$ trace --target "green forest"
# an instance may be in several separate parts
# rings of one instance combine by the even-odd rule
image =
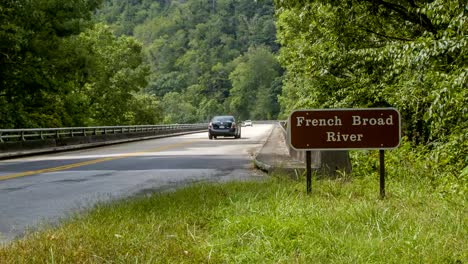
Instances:
[[[89,0],[73,1],[51,0],[5,0],[0,3],[0,128],[19,128],[207,122],[213,114],[231,113],[242,120],[286,119],[292,110],[306,108],[342,108],[395,107],[402,114],[403,146],[417,152],[429,168],[440,171],[454,182],[466,183],[468,171],[468,5],[465,0],[308,0]]]
[[[277,96],[281,91],[282,70],[275,56],[280,46],[276,43],[273,2],[269,1],[256,2],[248,1],[129,1],[117,0],[107,1],[93,0],[79,1],[40,0],[36,1],[7,1],[0,4],[1,15],[0,28],[1,48],[0,128],[53,127],[76,126],[206,122],[213,114],[232,113],[242,119],[276,119],[279,112]]]
[[[402,116],[402,143],[397,154],[401,168],[414,170],[414,176],[429,178],[432,185],[442,186],[442,193],[465,195],[468,188],[468,3],[463,0],[412,0],[402,1],[384,0],[308,1],[292,0],[288,1],[276,0],[277,38],[280,45],[279,60],[284,70],[282,92],[279,97],[282,119],[293,109],[306,108],[396,107]],[[403,160],[407,160],[412,164],[406,164]]]

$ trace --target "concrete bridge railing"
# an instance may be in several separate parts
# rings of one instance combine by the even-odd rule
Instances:
[[[195,124],[181,124],[159,125],[118,126],[82,127],[46,128],[22,129],[0,129],[0,158],[8,158],[35,154],[60,151],[99,146],[154,138],[191,133],[207,130],[207,124],[203,123]]]

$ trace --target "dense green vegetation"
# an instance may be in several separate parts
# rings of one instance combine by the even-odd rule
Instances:
[[[142,45],[130,37],[124,36],[118,37],[105,25],[91,23],[92,13],[100,4],[100,0],[69,1],[53,0],[19,1],[1,1],[0,9],[0,128],[48,127],[155,123],[162,117],[156,113],[159,106],[156,99],[141,93],[147,84],[146,77],[149,72],[149,67],[143,63]]]
[[[468,6],[464,0],[348,1],[308,1],[192,0],[188,1],[164,0],[89,0],[66,2],[54,0],[19,1],[8,0],[0,2],[0,128],[7,128],[176,123],[206,122],[213,114],[230,113],[242,119],[285,119],[293,109],[306,108],[359,107],[396,107],[402,115],[404,140],[410,141],[422,156],[421,162],[441,172],[439,177],[466,189],[468,169]]]
[[[404,139],[419,146],[416,150],[419,156],[409,155],[418,165],[430,167],[439,173],[433,180],[446,182],[466,196],[468,180],[468,3],[463,0],[418,0],[396,1],[391,0],[303,1],[286,1],[276,0],[278,40],[281,45],[280,60],[285,70],[282,94],[280,99],[283,119],[292,109],[309,108],[395,107],[401,112]]]
[[[377,179],[378,156],[376,151],[352,152],[353,178],[314,182],[314,195],[306,197],[303,184],[281,178],[266,182],[194,187],[167,196],[163,195],[117,204],[99,206],[87,216],[80,216],[59,228],[33,234],[0,250],[0,262],[12,263],[77,262],[195,262],[402,263],[467,263],[467,239],[466,196],[468,184],[468,5],[465,0],[319,0],[258,1],[246,0],[93,0],[71,1],[49,0],[21,1],[6,0],[0,3],[0,128],[173,123],[206,121],[214,113],[232,113],[243,119],[286,118],[293,109],[304,108],[365,107],[396,107],[402,115],[404,137],[401,146],[387,154],[387,200],[378,200]]]
[[[466,263],[468,259],[466,201],[459,196],[452,200],[443,199],[428,186],[428,181],[419,179],[419,171],[415,174],[411,171],[392,176],[388,188],[388,199],[380,200],[378,192],[378,177],[368,177],[369,170],[362,170],[364,174],[358,173],[351,180],[325,180],[313,183],[313,195],[306,195],[304,181],[298,182],[282,176],[259,182],[231,183],[216,185],[198,185],[172,193],[137,198],[123,202],[97,206],[87,214],[78,215],[58,227],[33,233],[0,249],[0,263],[226,263]],[[433,174],[429,169],[423,172]]]
[[[164,121],[181,123],[188,122],[207,121],[213,114],[232,113],[242,119],[275,119],[279,111],[277,96],[281,91],[281,69],[274,54],[278,49],[275,36],[274,9],[272,1],[231,0],[152,1],[148,0],[132,1],[113,0],[106,2],[96,15],[99,20],[110,24],[117,34],[132,35],[144,44],[144,53],[151,70],[147,92],[161,98]]]
[[[281,69],[275,55],[279,47],[275,41],[274,9],[272,1],[224,0],[161,1],[137,0],[91,0],[67,2],[56,0],[20,1],[7,0],[0,3],[0,114],[0,128],[9,128],[140,124],[171,123],[186,123],[206,121],[214,114],[231,113],[243,119],[271,119],[277,117],[279,110],[277,96],[281,91]]]

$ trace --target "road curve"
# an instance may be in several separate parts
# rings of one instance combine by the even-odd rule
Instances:
[[[221,182],[235,180],[263,179],[264,174],[254,169],[252,159],[264,143],[274,126],[269,124],[254,124],[254,127],[242,127],[242,139],[224,138],[209,140],[206,132],[181,136],[142,141],[96,148],[0,161],[0,242],[7,242],[23,234],[26,229],[37,227],[42,223],[50,223],[77,210],[91,206],[98,202],[125,197],[141,193],[171,190],[196,182],[206,181]]]

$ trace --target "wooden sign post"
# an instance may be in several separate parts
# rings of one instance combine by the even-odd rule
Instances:
[[[385,195],[385,179],[384,156],[384,150],[398,147],[400,143],[401,133],[401,121],[399,112],[394,108],[374,108],[354,109],[316,109],[296,110],[292,112],[289,118],[288,129],[289,141],[293,149],[306,151],[306,165],[307,187],[308,193],[310,193],[311,171],[310,150],[317,150],[325,151],[330,150],[376,149],[380,150],[380,192],[382,199]]]

